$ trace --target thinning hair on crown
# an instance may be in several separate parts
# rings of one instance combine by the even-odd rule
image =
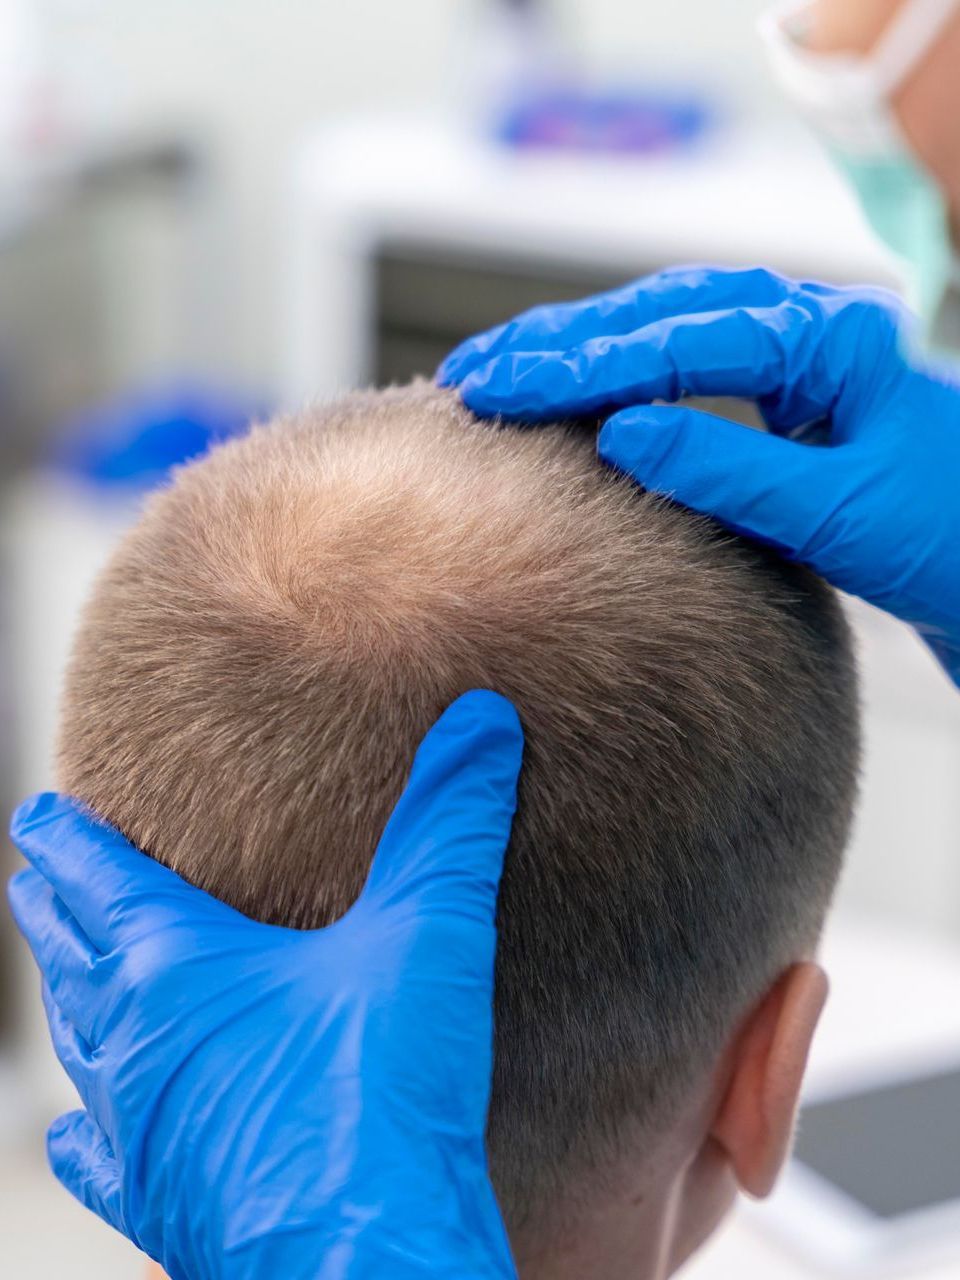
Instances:
[[[613,1155],[627,1133],[654,1131],[717,1052],[750,1002],[817,935],[838,871],[853,804],[857,758],[856,686],[847,631],[832,593],[809,572],[633,486],[596,463],[593,433],[570,425],[531,430],[476,422],[453,394],[424,385],[357,394],[254,431],[183,470],[154,498],[101,577],[81,623],[67,677],[59,745],[59,782],[151,855],[254,918],[303,928],[331,923],[354,901],[421,738],[446,705],[469,688],[493,688],[515,701],[526,732],[525,766],[499,903],[495,1071],[487,1138],[493,1176],[509,1225],[534,1221]]]

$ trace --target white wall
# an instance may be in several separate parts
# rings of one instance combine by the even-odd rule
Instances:
[[[85,88],[131,127],[186,122],[211,140],[222,180],[219,231],[211,246],[221,290],[219,310],[227,331],[218,337],[224,361],[232,372],[272,381],[276,365],[274,329],[279,193],[284,159],[292,140],[319,117],[374,108],[449,110],[462,80],[479,0],[159,0],[37,0],[47,15],[54,52],[62,64],[86,63]],[[773,101],[753,31],[760,0],[563,0],[559,6],[587,65],[624,74],[645,73],[658,78],[710,76],[736,96]]]

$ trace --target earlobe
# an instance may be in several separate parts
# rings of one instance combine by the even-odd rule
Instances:
[[[812,1041],[829,990],[825,972],[814,962],[801,962],[785,971],[748,1017],[731,1051],[730,1078],[710,1134],[724,1148],[741,1189],[756,1198],[770,1194],[790,1148],[802,1081]]]

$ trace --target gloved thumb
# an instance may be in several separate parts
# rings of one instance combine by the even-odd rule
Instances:
[[[598,456],[649,490],[661,493],[698,512],[714,517],[734,530],[777,547],[783,554],[815,564],[817,549],[840,492],[836,449],[801,444],[680,405],[650,405],[621,411],[605,422],[598,439]]]
[[[122,1220],[120,1176],[115,1156],[103,1131],[84,1110],[64,1114],[50,1126],[47,1135],[47,1154],[52,1171],[64,1187],[81,1203],[118,1231],[128,1235]]]
[[[407,785],[383,833],[361,900],[378,908],[413,902],[419,915],[450,911],[488,923],[493,920],[504,854],[509,841],[523,751],[523,734],[517,712],[509,701],[491,691],[476,690],[463,695],[448,708],[425,737],[417,753]]]

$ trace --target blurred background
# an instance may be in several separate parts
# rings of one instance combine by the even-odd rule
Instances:
[[[754,31],[761,0],[564,0],[536,5],[507,0],[353,0],[347,5],[270,0],[0,0],[0,786],[3,813],[28,791],[49,786],[58,683],[76,611],[112,543],[168,468],[263,414],[355,385],[427,376],[455,341],[532,303],[594,291],[674,261],[761,262],[794,274],[902,286],[898,267],[871,237],[851,198],[775,90]],[[867,1059],[875,1066],[958,1048],[960,1028],[943,1010],[960,988],[960,699],[909,631],[853,605],[864,667],[867,745],[862,813],[827,952],[836,959],[835,1003],[817,1066],[826,1076]],[[143,1274],[139,1256],[61,1194],[43,1167],[40,1133],[71,1098],[47,1047],[35,978],[6,913],[0,910],[0,1271],[27,1280],[59,1274],[110,1280]],[[692,1268],[693,1277],[822,1274],[750,1222],[738,1219]],[[10,846],[0,848],[3,878],[17,865]]]

